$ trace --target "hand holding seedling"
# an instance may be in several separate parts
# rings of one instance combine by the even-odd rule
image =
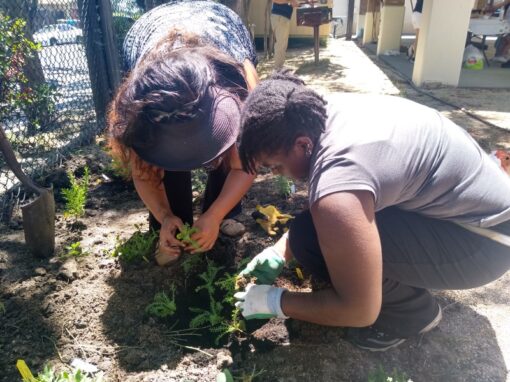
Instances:
[[[160,233],[159,250],[160,252],[170,256],[176,258],[180,256],[181,252],[180,248],[185,247],[185,243],[181,242],[176,236],[177,231],[182,229],[184,225],[181,219],[174,215],[167,215],[162,222]]]
[[[251,276],[256,277],[258,284],[272,284],[279,275],[284,267],[285,261],[283,257],[272,247],[268,247],[252,259],[240,273],[241,276]]]
[[[188,244],[185,250],[191,253],[204,252],[210,250],[214,245],[217,239],[219,233],[219,229],[221,220],[219,221],[215,218],[205,213],[196,221],[192,228],[197,230],[191,235],[191,239],[195,241],[197,246],[191,245],[193,244]]]

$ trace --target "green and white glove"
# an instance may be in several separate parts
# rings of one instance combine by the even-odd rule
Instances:
[[[257,278],[257,284],[272,284],[281,272],[284,266],[285,262],[284,260],[273,247],[269,247],[254,257],[240,273],[241,276],[253,276]]]
[[[246,288],[244,292],[238,292],[233,296],[239,301],[235,303],[235,306],[240,309],[241,313],[247,320],[254,319],[265,319],[274,317],[283,318],[288,318],[283,312],[281,308],[281,296],[287,289],[275,287],[268,285],[261,285],[249,284]]]

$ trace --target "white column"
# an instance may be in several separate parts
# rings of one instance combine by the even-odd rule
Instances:
[[[415,84],[419,86],[428,83],[441,83],[447,85],[458,86],[464,49],[471,11],[475,0],[425,0],[424,4],[412,79]]]
[[[383,54],[390,50],[394,50],[399,51],[400,49],[401,36],[405,13],[404,0],[399,1],[385,2],[385,4],[381,10],[381,19],[379,36],[377,48],[377,55]]]

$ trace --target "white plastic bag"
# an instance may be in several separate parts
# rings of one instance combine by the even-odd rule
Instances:
[[[463,57],[463,66],[468,69],[475,70],[482,70],[484,66],[484,57],[481,51],[473,45],[469,44],[465,49]]]

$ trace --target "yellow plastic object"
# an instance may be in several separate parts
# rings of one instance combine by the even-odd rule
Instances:
[[[302,281],[304,280],[304,276],[301,269],[298,267],[295,268],[295,269],[297,277]]]
[[[288,214],[284,214],[279,211],[275,206],[271,205],[264,206],[257,205],[256,209],[259,213],[263,215],[263,218],[257,218],[256,221],[269,235],[274,236],[279,229],[276,225],[285,225],[293,216]]]
[[[17,361],[16,366],[22,377],[23,381],[24,382],[36,382],[35,378],[31,372],[25,361],[21,359]]]

